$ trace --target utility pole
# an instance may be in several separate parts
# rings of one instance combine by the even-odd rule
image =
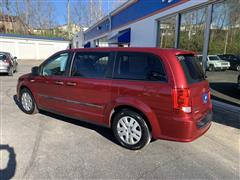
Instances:
[[[67,14],[68,28],[68,38],[70,41],[70,0],[68,0],[67,5]]]
[[[98,17],[97,21],[101,19],[103,15],[102,2],[102,0],[99,0],[98,5],[99,6],[98,9]]]
[[[93,15],[94,17],[93,10],[93,2],[94,1],[90,0],[90,21],[89,26],[91,26],[93,22]]]

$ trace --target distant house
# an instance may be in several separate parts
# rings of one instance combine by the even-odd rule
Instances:
[[[23,32],[28,32],[28,28],[21,20],[18,16],[12,16],[4,15],[0,15],[0,32],[5,32],[3,33],[10,32],[20,32],[25,33]]]
[[[67,24],[65,24],[63,25],[58,26],[48,29],[33,29],[33,33],[39,35],[45,35],[50,34],[67,39],[72,39],[76,33],[80,31],[81,29],[81,27],[75,24],[70,24],[69,28]],[[69,36],[71,37],[68,37]]]
[[[79,30],[80,32],[80,26],[79,26],[75,24],[70,24],[69,26],[69,30],[68,28],[68,24],[66,24],[56,27],[58,30],[64,31],[68,31],[68,30],[72,33],[70,34],[74,34],[78,32]]]

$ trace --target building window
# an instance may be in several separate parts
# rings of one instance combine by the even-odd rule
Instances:
[[[171,16],[173,17],[164,18],[166,19],[161,19],[158,23],[158,28],[159,26],[158,33],[158,47],[165,48],[174,48],[175,39],[176,23],[176,16]]]
[[[108,41],[107,37],[104,37],[102,38],[97,39],[94,41],[95,47],[108,47]]]
[[[205,8],[195,10],[182,14],[181,15],[180,36],[180,38],[179,47],[182,49],[194,51],[200,53],[202,53],[203,49],[204,37],[204,33],[206,25],[206,19],[207,11],[208,10]]]
[[[208,53],[211,54],[233,54],[237,55],[240,54],[240,18],[239,14],[240,10],[240,1],[238,0],[228,0],[224,2],[216,4],[213,5],[213,12],[212,17],[211,30],[209,42],[209,48]]]

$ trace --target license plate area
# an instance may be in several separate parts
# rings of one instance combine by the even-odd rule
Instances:
[[[198,129],[200,129],[206,127],[212,120],[212,116],[213,116],[211,112],[209,112],[204,116],[205,117],[200,120],[201,121],[196,122],[198,123],[196,124]]]

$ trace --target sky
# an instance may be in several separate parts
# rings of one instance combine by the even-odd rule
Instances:
[[[67,0],[46,0],[52,2],[56,8],[57,20],[59,24],[64,24],[66,23],[67,5]],[[114,0],[102,0],[103,4],[104,13],[105,15],[114,10],[113,6],[114,2]],[[77,5],[77,1],[75,0],[70,0],[70,6]],[[126,2],[126,0],[120,0],[120,3],[122,3]],[[89,0],[81,0],[86,2]]]

